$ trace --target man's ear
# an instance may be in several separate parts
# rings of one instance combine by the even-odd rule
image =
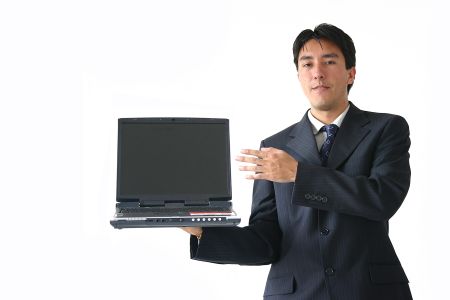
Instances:
[[[356,72],[356,68],[354,67],[351,68],[347,70],[348,74],[348,80],[347,84],[353,84],[355,79]]]

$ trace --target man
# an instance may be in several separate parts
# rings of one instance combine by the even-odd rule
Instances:
[[[248,163],[239,170],[255,172],[246,177],[254,181],[252,211],[248,227],[208,228],[185,228],[191,235],[191,255],[193,259],[218,263],[233,263],[251,265],[272,264],[264,292],[264,299],[349,300],[394,300],[412,299],[407,279],[388,236],[388,221],[398,209],[406,196],[410,184],[409,149],[410,144],[408,124],[399,116],[362,111],[348,100],[348,93],[355,79],[355,49],[352,39],[337,27],[323,23],[313,30],[302,31],[293,44],[294,59],[302,89],[312,105],[300,122],[262,141],[260,150],[245,149],[236,160]]]

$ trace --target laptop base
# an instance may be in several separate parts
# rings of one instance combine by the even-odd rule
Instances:
[[[235,226],[239,224],[241,220],[239,217],[233,216],[202,215],[204,216],[168,217],[140,217],[114,218],[109,222],[115,229],[130,228],[141,228],[164,227],[212,227],[231,226]]]

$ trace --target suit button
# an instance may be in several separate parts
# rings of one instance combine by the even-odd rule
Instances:
[[[329,267],[325,269],[325,271],[326,275],[330,276],[334,275],[335,271],[332,267]]]
[[[329,234],[329,229],[325,227],[321,229],[320,234],[324,236],[325,236]]]

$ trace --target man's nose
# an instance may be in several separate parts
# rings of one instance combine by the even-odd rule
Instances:
[[[316,64],[312,70],[312,74],[314,79],[323,79],[325,76],[322,68],[318,63],[317,66]]]

